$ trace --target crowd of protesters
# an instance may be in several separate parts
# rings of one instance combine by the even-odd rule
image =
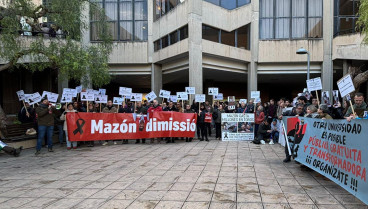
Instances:
[[[354,108],[356,115],[352,115],[352,110],[348,102],[344,101],[342,105],[340,102],[330,106],[323,104],[319,105],[317,99],[312,97],[308,100],[305,96],[299,96],[292,101],[284,98],[277,100],[271,99],[267,102],[261,103],[255,103],[252,99],[245,103],[237,103],[233,109],[227,102],[215,102],[211,105],[209,101],[200,104],[193,101],[192,104],[177,102],[162,102],[161,104],[156,100],[149,102],[147,101],[135,103],[128,101],[119,106],[114,105],[110,99],[106,105],[92,102],[87,104],[86,102],[75,102],[68,104],[64,104],[61,108],[57,109],[45,98],[43,98],[40,105],[35,109],[27,103],[20,111],[18,115],[19,120],[23,123],[33,122],[37,124],[38,128],[38,137],[36,149],[36,155],[39,155],[45,135],[48,152],[52,152],[52,137],[54,130],[54,126],[59,132],[59,142],[63,145],[65,136],[67,149],[77,149],[77,142],[70,142],[68,139],[65,113],[72,112],[91,112],[114,113],[135,113],[143,115],[150,113],[162,111],[167,111],[198,114],[196,131],[198,140],[203,141],[208,141],[214,131],[215,140],[221,140],[221,113],[254,113],[255,117],[255,124],[254,129],[255,137],[252,143],[259,144],[263,144],[267,143],[271,144],[278,143],[281,119],[285,116],[296,116],[325,119],[341,119],[345,118],[349,121],[357,117],[362,117],[367,108],[363,94],[356,93],[354,99]],[[169,137],[164,139],[160,138],[156,140],[159,144],[163,139],[167,143],[175,143],[176,140],[184,140],[187,142],[192,142],[193,138],[179,138]],[[121,141],[123,145],[128,143],[128,140],[123,139],[113,141],[114,145]],[[137,139],[134,143],[146,143],[146,139]],[[94,141],[86,142],[88,146],[94,146]],[[109,141],[103,141],[101,145],[107,145]],[[155,139],[149,139],[152,144]],[[285,161],[290,161],[289,155]]]

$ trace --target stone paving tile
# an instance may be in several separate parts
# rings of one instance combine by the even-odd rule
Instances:
[[[67,151],[63,148],[55,147],[55,153],[44,152],[38,157],[34,157],[34,150],[24,150],[19,158],[14,158],[0,153],[0,162],[2,166],[0,173],[0,208],[109,208],[207,208],[244,208],[248,209],[289,208],[363,209],[368,207],[359,200],[328,179],[313,171],[293,162],[287,164],[281,163],[284,156],[284,149],[278,145],[255,145],[248,142],[220,142],[212,139],[209,143],[195,141],[191,143],[184,143],[179,141],[174,144],[138,144],[101,146],[97,145],[92,148],[83,147],[76,151]]]

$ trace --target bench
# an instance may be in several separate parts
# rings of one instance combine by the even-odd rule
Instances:
[[[26,131],[31,128],[34,128],[34,123],[24,123],[22,124],[18,124],[6,125],[6,127],[1,129],[0,129],[2,134],[1,135],[1,139],[5,141],[12,142],[20,141],[29,139],[33,139],[37,138],[37,135],[26,135]]]

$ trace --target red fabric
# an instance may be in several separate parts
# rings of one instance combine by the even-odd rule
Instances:
[[[260,124],[264,121],[265,117],[264,112],[262,112],[257,116],[256,112],[255,115],[255,124]]]
[[[293,118],[288,118],[287,121],[287,133],[288,133],[293,130],[297,131],[296,132],[296,134],[305,134],[307,126],[306,124],[304,125],[302,125],[300,120],[299,117],[291,117]]]
[[[206,114],[205,112],[205,123],[211,123],[212,121],[212,114],[207,112]]]
[[[157,112],[153,111],[153,113],[149,115],[149,120],[146,118],[142,118],[138,117],[134,119],[135,114],[129,113],[67,113],[67,122],[68,136],[70,141],[84,141],[105,140],[128,139],[157,138],[155,137],[194,137],[196,128],[197,115],[193,113],[163,112]]]
[[[157,106],[156,108],[151,106],[148,110],[147,112],[151,114],[154,112],[161,112],[162,111],[162,107],[161,106]]]

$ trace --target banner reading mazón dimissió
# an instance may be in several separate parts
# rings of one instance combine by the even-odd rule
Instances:
[[[155,112],[147,118],[147,115],[142,115],[123,113],[75,113],[71,112],[66,115],[67,120],[68,136],[70,141],[84,141],[103,140],[126,139],[137,139],[163,137],[194,137],[196,128],[197,115],[194,113],[160,112]]]
[[[345,120],[327,120],[298,117],[284,118],[284,123],[286,127],[288,138],[294,139],[295,143],[290,145],[295,156],[295,160],[307,166],[325,176],[339,185],[358,198],[366,204],[368,204],[368,186],[367,179],[368,157],[368,120],[355,120],[348,122]]]

